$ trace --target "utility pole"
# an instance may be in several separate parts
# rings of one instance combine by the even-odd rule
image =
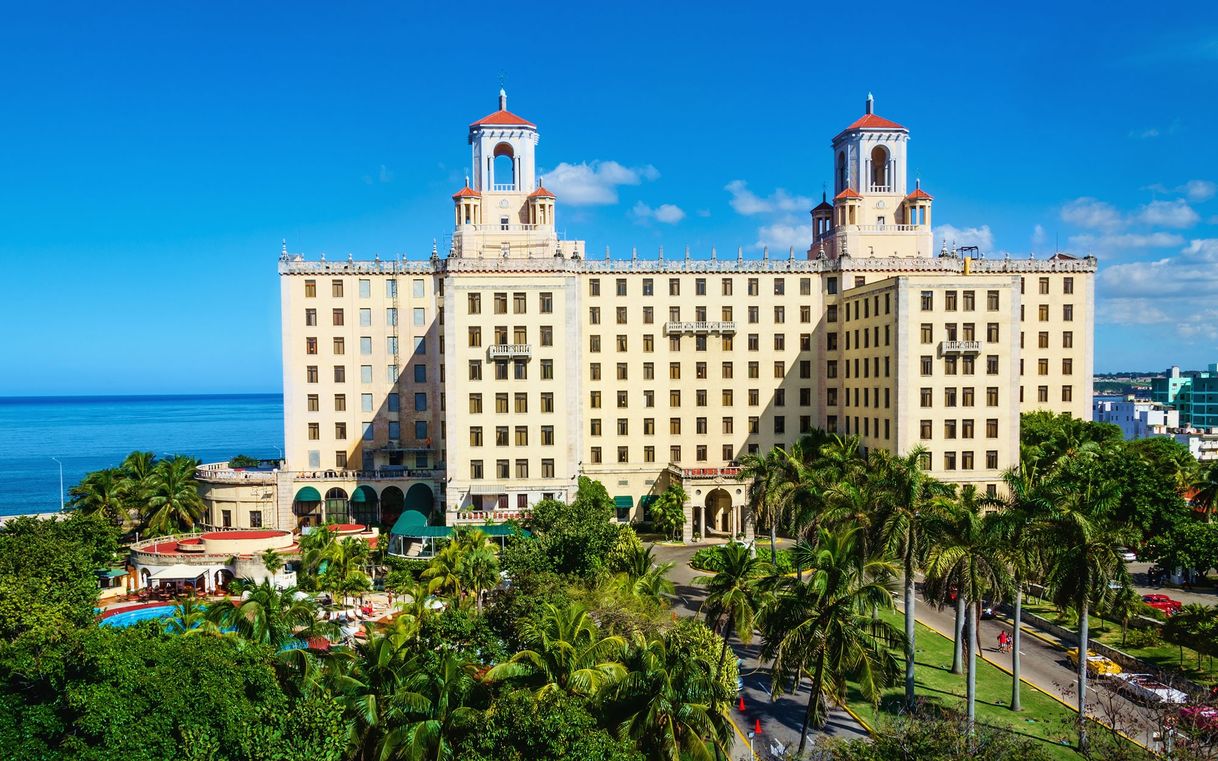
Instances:
[[[65,511],[65,503],[63,479],[63,469],[62,462],[56,457],[50,457],[59,465],[59,481],[60,503],[60,512]]]

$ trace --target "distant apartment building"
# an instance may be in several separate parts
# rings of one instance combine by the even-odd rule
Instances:
[[[1096,422],[1110,423],[1120,426],[1125,440],[1132,440],[1156,436],[1170,435],[1171,430],[1179,428],[1179,412],[1164,406],[1158,402],[1129,397],[1124,399],[1098,398],[1094,401],[1092,419]]]
[[[338,522],[495,523],[525,514],[540,498],[570,498],[581,474],[603,481],[625,521],[645,517],[648,503],[669,484],[680,483],[688,494],[686,536],[751,532],[745,486],[735,479],[742,455],[789,445],[814,427],[860,436],[864,447],[905,452],[921,444],[931,475],[995,492],[1003,470],[1018,463],[1019,413],[1041,409],[1087,418],[1091,413],[1095,259],[1058,254],[1047,258],[982,257],[978,251],[933,250],[930,195],[907,177],[908,129],[875,114],[870,96],[863,115],[832,138],[833,197],[812,208],[813,238],[804,252],[718,253],[589,258],[583,241],[562,239],[555,224],[560,201],[536,172],[537,125],[511,112],[501,91],[498,110],[468,126],[473,173],[453,197],[452,244],[425,261],[309,259],[283,251],[279,263],[283,333],[285,461],[275,473],[240,472],[215,463],[199,470],[212,522],[289,528]]]
[[[1182,375],[1179,366],[1169,368],[1164,377],[1152,379],[1152,399],[1161,404],[1171,406],[1179,411],[1181,425],[1201,429],[1218,428],[1218,363],[1211,363],[1206,370],[1190,375]]]

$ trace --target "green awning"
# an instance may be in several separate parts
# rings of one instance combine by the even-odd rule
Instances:
[[[658,495],[649,495],[651,494],[640,497],[640,507],[646,508],[653,504],[658,499]]]
[[[427,516],[420,512],[415,510],[404,510],[394,524],[390,533],[405,536],[424,536],[425,534],[416,533],[421,529],[427,528]]]
[[[412,538],[445,538],[453,534],[453,526],[430,526],[411,522],[403,523],[403,519],[412,511],[407,511],[394,525],[390,533],[396,535]],[[529,531],[507,524],[495,524],[493,525],[470,525],[469,528],[476,529],[489,537],[501,537],[514,535],[518,532],[523,536],[527,537],[531,536]]]
[[[98,569],[94,572],[100,577],[103,577],[112,579],[128,575],[127,569],[123,568],[110,568],[108,569]]]
[[[365,485],[356,488],[351,497],[350,501],[354,503],[377,502],[376,492]]]
[[[614,496],[614,506],[619,509],[632,508],[634,503],[632,496]]]
[[[316,488],[309,486],[307,486],[300,489],[295,496],[295,502],[321,502],[321,496]]]

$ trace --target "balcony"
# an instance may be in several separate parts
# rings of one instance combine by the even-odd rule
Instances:
[[[512,192],[517,190],[515,183],[494,183],[492,186],[492,192]]]
[[[489,360],[516,358],[531,358],[531,344],[495,344],[488,347],[487,354]]]
[[[711,480],[720,481],[729,480],[736,481],[742,468],[736,466],[722,467],[686,468],[680,468],[681,478],[684,480]]]
[[[336,470],[296,471],[292,473],[293,481],[379,481],[421,479],[442,480],[446,472],[442,469],[430,469],[404,468],[389,468],[374,470]]]
[[[949,340],[941,342],[940,349],[941,354],[977,353],[981,351],[982,342],[974,340]]]
[[[735,321],[702,321],[698,322],[666,322],[663,327],[666,335],[683,334],[708,334],[715,333],[724,334],[728,333],[733,334],[737,331]]]

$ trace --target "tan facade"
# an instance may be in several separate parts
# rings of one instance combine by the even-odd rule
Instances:
[[[618,501],[620,519],[643,517],[646,500],[677,481],[690,493],[688,532],[737,534],[751,530],[735,468],[741,455],[791,443],[813,426],[861,436],[864,445],[902,453],[924,445],[932,475],[993,489],[1018,456],[1019,412],[1041,408],[1089,416],[1095,260],[1058,255],[1048,259],[985,259],[976,251],[931,251],[931,197],[918,185],[906,193],[907,129],[868,112],[833,140],[835,198],[812,210],[814,236],[805,255],[697,257],[588,261],[582,241],[560,240],[554,225],[558,200],[534,176],[535,125],[507,111],[504,95],[498,111],[469,126],[474,178],[455,194],[451,250],[428,261],[310,261],[284,253],[280,265],[283,313],[286,465],[275,478],[275,525],[306,524],[331,516],[374,518],[411,508],[444,522],[496,520],[521,514],[545,496],[569,497],[580,474],[597,478]],[[247,522],[266,494],[212,475],[206,496],[213,505],[230,504],[234,523]]]

